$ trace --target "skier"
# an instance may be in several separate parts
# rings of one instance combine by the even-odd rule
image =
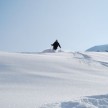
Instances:
[[[53,46],[53,50],[57,50],[58,47],[62,48],[61,47],[57,39],[53,44],[50,45]]]

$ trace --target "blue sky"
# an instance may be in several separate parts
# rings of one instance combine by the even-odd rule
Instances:
[[[0,50],[3,51],[11,51],[15,52],[26,51],[36,51],[36,52],[45,50],[46,49],[51,48],[50,44],[54,42],[57,38],[60,43],[62,48],[62,50],[71,51],[84,51],[90,47],[94,46],[95,45],[99,45],[108,44],[108,0],[0,0]]]

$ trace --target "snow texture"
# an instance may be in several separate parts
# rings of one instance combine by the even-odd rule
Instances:
[[[58,103],[47,105],[43,107],[40,108],[108,108],[108,95],[99,95],[97,96],[91,96],[80,98],[79,100],[75,100],[71,101]]]

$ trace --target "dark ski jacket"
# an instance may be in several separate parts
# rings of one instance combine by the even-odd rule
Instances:
[[[57,40],[52,44],[51,45],[53,46],[53,50],[56,50],[59,46],[61,49],[61,47],[58,41]]]

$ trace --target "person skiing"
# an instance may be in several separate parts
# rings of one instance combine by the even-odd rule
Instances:
[[[50,45],[53,46],[53,50],[57,50],[58,47],[62,48],[61,47],[57,39],[53,44]]]

